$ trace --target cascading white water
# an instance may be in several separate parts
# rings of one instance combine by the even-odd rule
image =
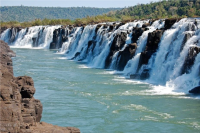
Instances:
[[[7,29],[1,34],[0,39],[1,40],[2,40],[7,43],[10,44],[9,39],[10,33],[10,29]]]
[[[152,82],[160,83],[164,84],[169,80],[177,77],[180,75],[180,71],[181,69],[186,56],[187,56],[188,50],[188,45],[193,45],[195,40],[196,42],[199,37],[194,36],[188,40],[182,52],[182,53],[180,53],[182,45],[184,45],[183,42],[184,37],[186,33],[190,33],[193,34],[193,31],[189,31],[191,30],[191,28],[187,29],[189,26],[193,25],[193,22],[190,22],[190,20],[182,19],[182,20],[175,24],[172,28],[173,29],[168,30],[164,33],[163,37],[160,43],[160,46],[156,55],[154,60],[156,61],[150,63],[154,63],[152,64],[149,63],[149,65],[152,69],[150,79],[148,79]],[[179,57],[180,55],[181,54],[181,57]],[[192,38],[197,38],[195,39]],[[184,56],[183,54],[184,52]]]
[[[137,49],[135,53],[136,56],[133,57],[133,59],[129,60],[125,67],[123,71],[124,75],[128,75],[135,74],[137,71],[138,66],[140,57],[141,54],[140,54],[145,48],[147,42],[148,34],[151,32],[155,31],[156,29],[160,29],[164,27],[165,22],[160,20],[156,20],[158,21],[155,21],[152,25],[148,27],[149,30],[143,32],[141,36],[139,38],[137,42]]]
[[[147,69],[150,70],[150,78],[146,81],[148,82],[165,85],[168,87],[173,88],[172,90],[176,90],[181,87],[187,90],[198,85],[199,81],[199,62],[200,55],[198,54],[195,59],[195,62],[191,69],[190,73],[185,74],[181,75],[181,70],[188,52],[189,48],[193,46],[200,46],[200,30],[199,21],[196,25],[193,19],[186,18],[181,20],[173,25],[171,29],[166,30],[163,35],[159,44],[159,47],[149,60],[148,65],[143,65],[139,71],[137,71],[140,59],[141,53],[145,50],[148,38],[148,34],[158,29],[164,28],[165,20],[159,20],[155,21],[152,25],[147,27],[137,41],[137,48],[135,54],[132,59],[128,61],[122,73],[127,76],[133,74],[141,74],[143,70]],[[85,27],[76,27],[71,31],[67,28],[64,29],[66,34],[67,39],[63,42],[62,46],[59,51],[59,53],[66,54],[67,58],[70,59],[85,61],[90,67],[99,68],[105,68],[105,63],[111,49],[111,45],[115,37],[123,32],[128,33],[126,38],[126,42],[122,48],[118,51],[112,51],[112,59],[110,63],[110,69],[117,69],[121,56],[118,54],[125,49],[128,45],[132,43],[132,32],[131,32],[134,27],[141,28],[145,23],[149,23],[149,20],[136,21],[127,23],[119,27],[115,26],[110,29],[110,27],[115,25],[112,23],[107,23],[96,25],[89,25]],[[40,48],[50,49],[50,44],[53,40],[54,33],[55,29],[61,28],[61,26],[36,26],[25,29],[21,29],[17,34],[15,33],[15,38],[10,39],[11,35],[11,29],[8,29],[2,33],[0,39],[3,40],[12,46],[17,47],[33,48],[33,46]],[[186,43],[184,41],[187,34],[192,38],[187,38]],[[58,42],[62,39],[59,32]],[[118,44],[118,38],[116,42]],[[99,26],[97,30],[95,29]]]
[[[108,56],[110,50],[110,46],[113,40],[115,35],[117,32],[116,30],[115,32],[114,32],[109,36],[111,37],[105,38],[105,43],[104,47],[105,46],[103,50],[102,50],[98,56],[94,57],[94,58],[90,64],[90,66],[97,68],[104,68],[105,64],[106,57]],[[109,33],[106,34],[106,35],[107,36]]]
[[[74,56],[72,55],[71,55],[69,54],[72,53],[72,51],[74,55],[74,49],[75,51],[75,49],[81,36],[82,30],[82,28],[81,27],[77,27],[76,29],[75,27],[75,32],[69,36],[68,37],[68,41],[64,42],[60,51],[58,52],[65,54],[63,53],[68,53],[68,58],[69,56],[70,55],[70,57],[71,59],[72,57],[71,56]]]
[[[87,46],[89,41],[92,40],[93,40],[93,38],[95,34],[96,25],[89,25],[85,27],[82,34],[80,39],[78,43],[78,45],[75,51],[74,50],[74,55],[79,52],[80,54],[78,55],[81,55],[77,58],[76,59],[76,60],[83,59],[86,55]]]
[[[6,42],[12,46],[12,47],[23,48],[33,48],[34,44],[32,43],[34,43],[33,39],[38,40],[38,45],[37,47],[49,49],[50,44],[52,41],[53,35],[53,31],[56,29],[62,27],[60,26],[33,26],[35,27],[30,27],[25,29],[21,29],[17,34],[13,42],[10,42],[9,37],[11,33],[10,32],[11,29],[8,29],[1,34],[1,38],[0,39]]]
[[[111,44],[114,38],[117,34],[118,33],[122,32],[123,31],[131,30],[132,28],[137,26],[140,27],[145,23],[149,21],[147,20],[145,21],[136,21],[128,23],[119,27],[118,29],[111,33],[111,35],[108,33],[104,35],[105,37],[105,41],[101,44],[105,45],[104,49],[101,51],[99,55],[94,58],[90,64],[92,67],[99,68],[104,68],[105,64],[106,57],[107,57],[110,51]],[[118,53],[116,53],[113,57],[112,62],[110,68],[114,68],[113,64],[116,64],[117,58],[116,60],[117,56]],[[129,42],[130,41],[130,37],[129,36],[131,35],[127,36],[127,41],[125,42]]]
[[[56,29],[60,28],[62,26],[46,26],[43,32],[41,42],[39,45],[39,47],[47,49],[49,49],[50,45],[50,44],[52,41],[53,35],[53,31]]]
[[[135,74],[137,71],[138,66],[141,53],[138,53],[138,54],[134,56],[135,57],[128,61],[128,62],[125,67],[123,71],[124,75],[128,75]]]
[[[136,54],[141,53],[145,48],[147,42],[148,36],[149,33],[155,31],[156,29],[160,29],[164,27],[165,21],[160,20],[156,20],[158,21],[155,21],[152,25],[148,27],[150,29],[148,30],[143,32],[143,33],[139,38],[137,42],[137,47],[138,45],[136,52]]]
[[[200,53],[196,56],[195,62],[192,68],[191,67],[191,72],[187,74],[186,73],[182,75],[168,81],[167,80],[166,87],[168,88],[172,88],[173,90],[173,91],[177,92],[181,92],[188,93],[188,89],[189,90],[195,87],[200,85]]]
[[[133,27],[139,27],[137,28],[143,27],[141,26],[145,23],[148,23],[149,20],[144,20],[146,21],[137,21],[131,22],[119,27],[119,29],[123,31],[126,30],[124,31],[128,30],[128,31],[133,29]],[[112,59],[111,66],[110,64],[110,69],[115,69],[118,64],[119,58],[118,60],[118,55],[119,51],[118,50],[114,55]],[[127,45],[131,44],[131,40],[132,32],[131,33],[127,35],[126,42],[126,43],[122,49],[120,51],[123,51]],[[129,70],[131,71],[130,68]],[[127,69],[126,72],[128,71]]]
[[[149,82],[153,83],[166,85],[167,88],[171,88],[172,91],[179,92],[183,92],[187,93],[189,89],[191,89],[199,84],[200,79],[199,70],[200,65],[199,64],[199,53],[194,64],[191,70],[191,73],[181,75],[181,69],[182,71],[183,64],[188,53],[190,47],[195,46],[197,46],[198,41],[200,38],[199,29],[199,23],[195,27],[194,23],[194,19],[182,19],[182,20],[174,24],[174,26],[170,29],[166,31],[163,35],[158,51],[155,56],[152,56],[151,63],[149,60],[148,68],[152,69],[150,76]],[[190,34],[191,38],[185,43],[186,42],[183,42],[185,34]]]
[[[88,59],[89,66],[94,67],[96,66],[94,64],[96,60],[97,63],[97,60],[93,58],[97,58],[102,51],[104,50],[106,45],[109,40],[109,35],[110,37],[111,33],[107,32],[108,28],[105,29],[103,25],[102,25],[97,32],[96,39],[94,40],[95,42],[95,46],[93,47],[93,51],[92,51],[88,54],[90,55]]]
[[[184,33],[188,24],[189,23],[185,23],[185,20],[182,20],[177,23],[179,24],[175,24],[173,28],[168,30],[164,33],[160,43],[159,46],[160,46],[157,53],[155,57],[155,62],[154,60],[153,64],[149,64],[149,66],[152,66],[152,70],[150,78],[150,80],[158,82],[164,83],[170,78],[168,77],[173,69],[174,63],[176,61],[177,55],[176,53],[179,53],[184,37]],[[175,53],[174,51],[175,49]],[[173,68],[170,68],[171,67]]]

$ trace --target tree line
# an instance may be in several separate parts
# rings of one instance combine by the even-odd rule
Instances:
[[[37,7],[19,6],[2,6],[4,7],[0,7],[1,15],[1,21],[5,22],[12,21],[24,22],[28,21],[32,21],[36,19],[40,19],[42,20],[46,18],[47,19],[67,19],[74,20],[78,18],[83,18],[89,16],[93,16],[100,15],[106,13],[110,11],[114,11],[122,8],[101,8],[83,7],[69,7],[65,8],[61,7]]]
[[[123,10],[113,11],[108,13],[108,16],[113,16],[117,18],[122,18],[124,17],[126,19],[147,19],[174,18],[193,17],[199,17],[200,15],[200,0],[161,0],[158,2],[151,2],[148,4],[138,4],[138,5],[122,9]]]
[[[54,19],[50,19],[46,18],[42,19],[38,18],[31,21],[24,22],[14,21],[5,22],[1,22],[1,26],[4,27],[13,27],[11,26],[18,27],[27,27],[41,25],[82,25],[98,23],[104,22],[125,21],[129,21],[141,19],[154,19],[173,18],[194,17],[199,17],[200,15],[200,0],[161,0],[158,2],[151,2],[148,4],[139,4],[135,6],[125,8],[121,10],[111,11],[107,13],[102,15],[92,16],[86,14],[87,16],[83,18],[69,19],[68,18],[64,19],[63,18],[59,19],[58,18]]]

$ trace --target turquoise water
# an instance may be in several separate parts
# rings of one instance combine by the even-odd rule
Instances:
[[[172,93],[168,94],[156,93],[152,91],[154,87],[151,85],[137,81],[125,79],[123,76],[115,74],[111,71],[100,69],[95,69],[87,68],[84,63],[70,61],[65,59],[64,55],[57,54],[53,51],[36,49],[12,49],[16,52],[17,57],[13,58],[14,70],[14,75],[17,76],[27,75],[32,77],[34,81],[36,90],[35,98],[40,99],[43,105],[43,110],[42,121],[61,126],[69,126],[78,127],[82,133],[147,133],[200,133],[200,101],[199,97],[188,95]]]

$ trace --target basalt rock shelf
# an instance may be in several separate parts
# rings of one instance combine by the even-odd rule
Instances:
[[[40,122],[42,115],[42,105],[40,101],[40,100],[35,99],[33,96],[35,92],[34,83],[31,77],[26,76],[14,77],[13,74],[12,60],[11,57],[15,57],[16,56],[14,52],[9,48],[8,44],[2,41],[0,41],[0,107],[0,132],[3,133],[42,133],[46,132],[51,133],[80,133],[80,130],[76,128],[70,127],[61,127],[52,125],[44,122]]]
[[[79,26],[74,26],[70,25],[65,27],[60,25],[56,26],[38,26],[26,28],[25,29],[15,28],[6,29],[1,35],[0,39],[5,41],[10,45],[16,47],[34,48],[35,47],[47,49],[58,49],[59,53],[65,54],[68,59],[86,62],[88,66],[95,68],[111,69],[118,71],[127,77],[155,84],[164,86],[174,91],[188,93],[188,91],[195,87],[199,86],[200,76],[199,64],[200,60],[200,41],[200,18],[184,18],[182,19],[171,19],[149,20],[135,20],[131,22],[124,23],[116,22],[104,23]]]

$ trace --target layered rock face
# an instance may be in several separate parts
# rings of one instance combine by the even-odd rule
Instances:
[[[34,83],[31,77],[26,76],[14,77],[13,74],[12,59],[10,58],[15,56],[15,54],[4,41],[0,41],[0,107],[1,105],[0,112],[0,132],[3,133],[41,133],[45,132],[52,133],[58,133],[56,132],[63,133],[79,133],[80,131],[79,129],[73,128],[67,128],[55,126],[42,122],[40,124],[40,122],[42,115],[42,106],[41,102],[33,97],[33,96],[35,92]]]

